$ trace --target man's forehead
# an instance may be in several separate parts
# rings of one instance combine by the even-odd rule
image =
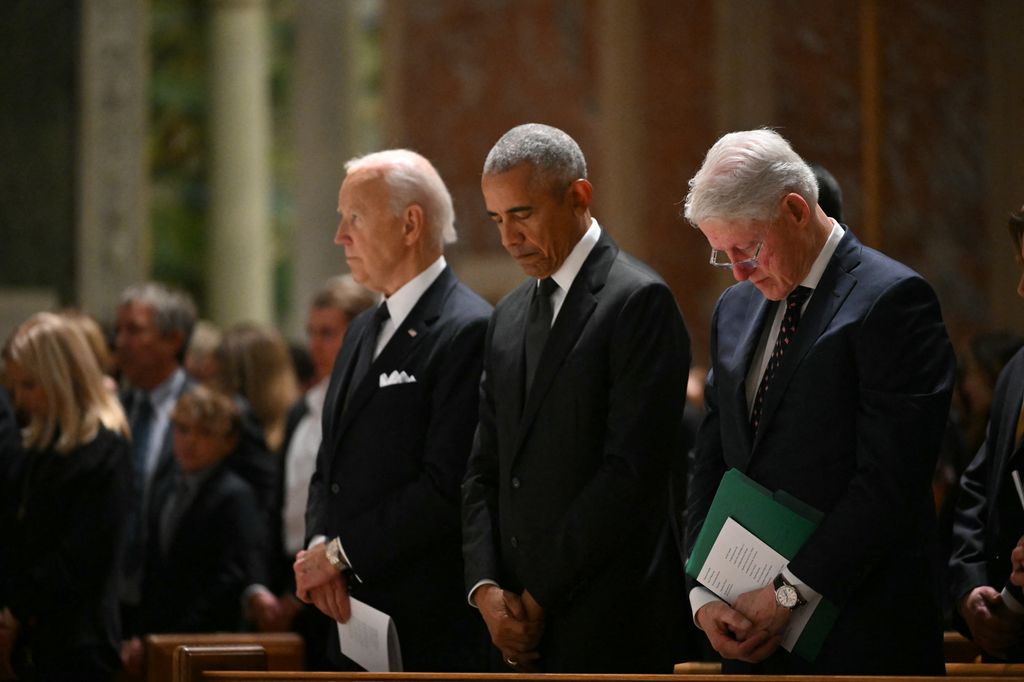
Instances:
[[[709,241],[717,247],[724,247],[759,239],[764,232],[766,226],[762,223],[750,220],[742,220],[708,219],[699,224],[699,228]]]

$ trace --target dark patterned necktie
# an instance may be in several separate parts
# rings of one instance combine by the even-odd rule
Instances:
[[[781,362],[781,358],[793,339],[800,321],[803,306],[813,290],[799,285],[786,299],[786,308],[774,347],[756,393],[750,419],[751,427],[755,434],[758,429],[762,410],[768,385]]]
[[[141,573],[145,551],[146,531],[146,501],[147,478],[146,471],[148,442],[153,423],[155,410],[148,394],[140,391],[129,427],[132,435],[133,455],[133,476],[134,494],[128,527],[128,547],[125,553],[125,574],[133,578]]]
[[[557,283],[550,277],[541,280],[535,288],[528,313],[525,342],[525,396],[529,393],[537,366],[552,325],[553,311],[551,295],[558,287]]]
[[[375,311],[371,323],[364,332],[350,383],[346,395],[345,406],[346,408],[349,400],[367,373],[372,362],[376,348],[381,326],[391,316],[386,301],[381,303]]]

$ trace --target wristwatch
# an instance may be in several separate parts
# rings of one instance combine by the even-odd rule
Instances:
[[[777,604],[782,607],[793,610],[808,603],[801,596],[796,588],[786,580],[781,572],[774,579],[773,584]]]
[[[343,572],[350,567],[344,558],[341,547],[340,538],[336,537],[328,543],[325,549],[327,559],[332,567],[336,568],[339,572]]]

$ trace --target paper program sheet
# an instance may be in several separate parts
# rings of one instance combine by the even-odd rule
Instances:
[[[730,517],[725,522],[706,559],[698,581],[730,605],[734,604],[739,595],[771,583],[774,578],[788,563],[785,558]],[[782,647],[791,652],[820,599],[820,596],[809,600],[807,604],[795,610],[783,634]]]
[[[389,615],[351,597],[351,616],[347,623],[337,623],[340,651],[369,672],[403,672],[402,662],[397,630]]]

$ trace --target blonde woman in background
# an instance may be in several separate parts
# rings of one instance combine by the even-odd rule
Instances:
[[[239,323],[225,330],[218,351],[218,385],[224,392],[241,395],[248,403],[253,415],[262,428],[266,444],[271,452],[278,452],[283,442],[288,411],[299,396],[299,389],[287,344],[279,332],[272,328],[254,323]]]
[[[0,642],[13,642],[14,667],[25,680],[110,680],[119,666],[118,566],[132,494],[132,465],[126,418],[116,398],[105,388],[102,371],[83,334],[63,316],[40,312],[18,327],[2,352],[18,409],[29,420],[21,435],[25,451],[15,462],[0,500],[0,553],[6,563],[0,578],[0,626],[8,634]],[[0,650],[0,660],[11,661],[11,649]]]

